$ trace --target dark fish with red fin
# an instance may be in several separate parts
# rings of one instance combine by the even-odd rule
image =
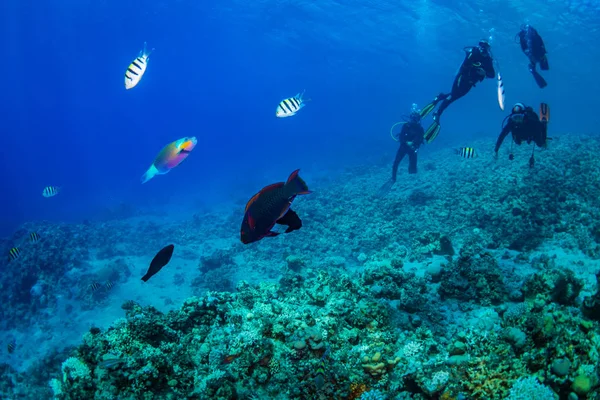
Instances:
[[[280,234],[271,230],[276,223],[288,226],[285,233],[288,233],[301,228],[302,222],[296,213],[290,209],[291,204],[297,195],[310,194],[307,184],[298,176],[299,169],[291,173],[286,183],[282,182],[269,185],[264,188],[250,199],[246,206],[245,213],[241,228],[241,239],[242,243],[247,244],[257,241],[267,236],[273,237]]]
[[[153,259],[146,274],[141,278],[144,282],[148,281],[151,277],[157,273],[166,265],[167,265],[171,258],[174,250],[174,245],[170,244],[159,251]]]

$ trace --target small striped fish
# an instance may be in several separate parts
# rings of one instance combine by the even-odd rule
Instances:
[[[505,91],[502,79],[500,73],[498,73],[497,76],[497,88],[498,102],[501,109],[502,110],[504,110],[505,102]]]
[[[48,186],[43,189],[42,195],[47,198],[52,197],[58,194],[61,188],[53,186]]]
[[[102,368],[110,369],[116,367],[117,367],[121,364],[126,362],[126,359],[122,358],[112,357],[108,358],[106,358],[100,362],[99,362],[98,366]]]
[[[32,232],[30,235],[30,240],[32,243],[36,243],[37,242],[41,239],[40,235],[36,232]]]
[[[107,281],[105,285],[105,288],[108,290],[112,289],[112,288],[114,285],[115,284],[111,281]]]
[[[147,45],[145,41],[143,50],[139,53],[138,57],[129,65],[125,74],[125,88],[130,89],[136,86],[140,81],[146,70],[150,54],[154,49],[149,52],[147,50]]]
[[[305,106],[303,99],[304,92],[302,92],[293,97],[282,100],[277,107],[276,112],[276,117],[280,118],[293,116],[302,108]]]
[[[89,287],[93,293],[94,292],[96,291],[100,288],[100,284],[96,282],[95,282],[91,284],[90,283]]]
[[[7,345],[7,350],[9,354],[12,354],[14,351],[16,346],[16,342],[15,339],[12,339]]]
[[[9,255],[10,261],[13,261],[19,258],[20,254],[20,250],[18,247],[14,247],[9,250]]]
[[[459,155],[460,157],[465,158],[473,158],[477,156],[475,149],[468,147],[462,147],[462,148],[455,150],[455,153]]]

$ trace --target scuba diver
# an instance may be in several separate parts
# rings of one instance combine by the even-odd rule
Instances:
[[[497,140],[494,157],[497,159],[498,155],[498,151],[504,140],[509,133],[512,133],[513,140],[518,146],[525,140],[529,145],[533,140],[534,144],[532,154],[529,160],[529,165],[531,169],[535,163],[534,157],[535,145],[541,148],[547,148],[547,125],[549,121],[549,106],[545,103],[540,104],[539,118],[531,106],[525,106],[521,103],[516,103],[513,107],[510,115],[505,118],[503,122],[503,128]],[[512,148],[508,159],[513,160]]]
[[[541,70],[545,71],[549,70],[549,66],[547,56],[547,54],[543,40],[536,30],[531,25],[522,25],[520,32],[516,35],[515,40],[517,36],[522,50],[529,59],[530,63],[529,66],[529,70],[532,74],[537,84],[541,88],[547,87],[547,83],[543,77],[536,71],[536,64],[539,63]]]
[[[424,130],[421,124],[421,112],[418,108],[417,104],[413,103],[409,116],[407,121],[400,122],[403,126],[397,138],[391,136],[400,143],[392,168],[392,178],[384,184],[380,189],[378,193],[378,197],[384,197],[392,187],[396,181],[398,167],[403,158],[407,155],[409,156],[408,174],[417,174],[417,150],[424,141]]]
[[[443,102],[434,114],[433,118],[434,122],[430,125],[425,134],[425,139],[429,144],[436,138],[441,128],[440,123],[440,118],[445,109],[452,103],[458,99],[466,95],[477,83],[482,81],[486,78],[495,78],[494,60],[492,56],[489,42],[485,40],[481,40],[477,47],[468,47],[464,48],[466,55],[457,75],[454,80],[450,94],[441,93],[429,104],[422,110],[421,115],[422,119],[432,111],[441,100]]]

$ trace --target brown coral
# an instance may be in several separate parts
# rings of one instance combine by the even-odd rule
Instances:
[[[361,383],[355,382],[350,384],[350,391],[348,399],[351,400],[359,399],[362,395],[364,393],[369,390],[369,388],[365,383],[359,382]]]

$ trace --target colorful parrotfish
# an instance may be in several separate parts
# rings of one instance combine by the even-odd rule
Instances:
[[[156,175],[169,173],[168,172],[173,168],[179,165],[189,154],[193,150],[197,143],[197,139],[194,137],[185,137],[169,144],[161,150],[150,167],[142,177],[140,182],[145,183]]]

